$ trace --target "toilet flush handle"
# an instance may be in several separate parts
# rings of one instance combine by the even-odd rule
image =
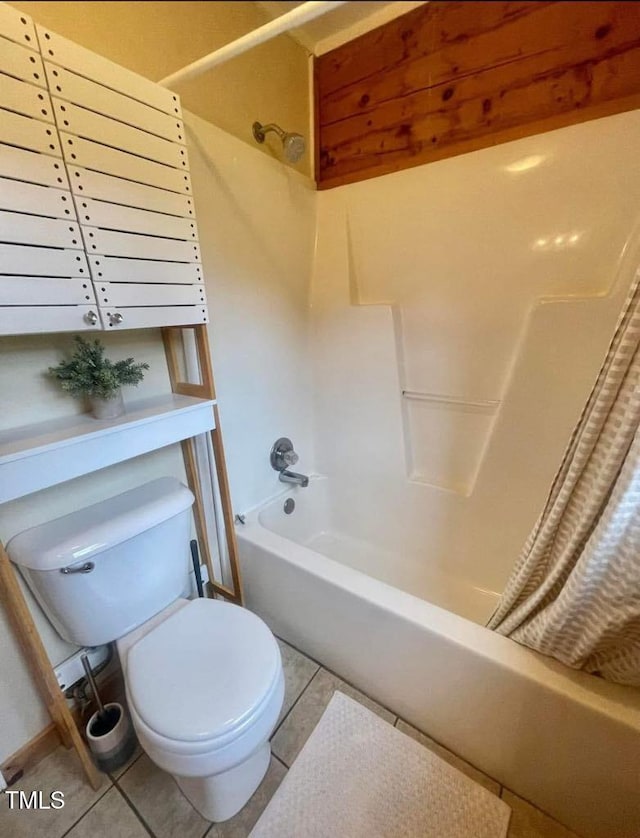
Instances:
[[[95,562],[88,561],[82,565],[70,566],[60,568],[60,573],[67,575],[81,573],[85,574],[90,572],[94,570],[95,566]]]

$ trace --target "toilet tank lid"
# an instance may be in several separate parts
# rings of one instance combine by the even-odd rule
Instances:
[[[68,565],[87,560],[169,519],[190,508],[194,501],[192,492],[176,479],[167,477],[154,480],[128,491],[62,517],[24,531],[13,537],[7,545],[7,553],[13,562],[23,567],[41,571],[55,570]]]

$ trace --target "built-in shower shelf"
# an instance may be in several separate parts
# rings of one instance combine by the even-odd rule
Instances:
[[[454,409],[460,409],[481,412],[492,413],[497,411],[501,404],[500,400],[480,399],[469,399],[465,398],[411,390],[403,390],[402,395],[405,400],[423,402],[437,406],[442,406]]]
[[[163,396],[144,399],[129,404],[124,415],[114,420],[96,420],[87,413],[0,432],[0,503],[4,503],[77,477],[206,432],[214,428],[213,400],[202,399],[170,393]]]

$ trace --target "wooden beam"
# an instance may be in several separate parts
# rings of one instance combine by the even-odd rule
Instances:
[[[640,96],[640,4],[633,2],[561,2],[431,2],[319,58],[316,66],[320,159],[317,175],[320,189],[360,180],[529,135],[638,107]]]
[[[62,742],[68,747],[74,747],[87,778],[93,788],[98,789],[102,785],[103,777],[97,769],[80,734],[61,690],[54,675],[52,667],[4,546],[0,542],[0,596],[16,637],[22,648],[33,678],[41,693]]]

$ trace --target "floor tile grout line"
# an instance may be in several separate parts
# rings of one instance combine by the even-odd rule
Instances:
[[[400,717],[390,708],[371,696],[356,685],[344,678],[336,672],[321,664],[319,664],[319,670],[317,671],[323,670],[351,688],[358,693],[363,696],[376,705],[384,710],[392,716],[395,720],[391,724],[395,727],[396,722]],[[316,671],[315,678],[318,673]]]
[[[342,678],[336,673],[318,663],[318,668],[287,712],[281,721],[274,730],[269,740],[270,745],[277,734],[317,676],[323,670],[351,688],[389,713],[392,717],[393,721],[389,722],[394,728],[399,718],[399,717],[388,708],[381,704],[354,685]],[[287,765],[281,757],[277,757],[288,770],[292,767]],[[271,746],[271,752],[274,757],[276,755]],[[305,655],[301,651],[300,654]]]
[[[281,758],[277,756],[272,752],[271,754],[272,758],[278,762],[284,767],[287,774],[290,769],[290,767],[286,765],[286,764]]]
[[[118,782],[114,780],[114,785],[134,814],[151,837],[152,838],[156,838],[156,834],[147,823],[146,821],[126,792],[124,788],[120,786]]]
[[[314,658],[291,643],[278,635],[274,634],[275,637],[282,642],[293,649],[301,655],[310,661],[316,664],[320,667],[324,666],[320,661]]]
[[[307,683],[301,691],[298,696],[280,722],[278,722],[271,735],[269,738],[269,743],[273,739],[298,703],[322,667],[318,664],[318,668],[309,679]]]
[[[108,783],[106,788],[93,803],[91,803],[66,831],[62,834],[61,838],[65,838],[82,820],[104,797],[113,788],[114,784],[109,778],[110,782]]]
[[[319,667],[340,680],[385,710],[397,719],[400,718],[393,710],[366,693],[356,685],[345,678],[338,673],[292,644],[277,635],[273,635],[278,639],[315,664]],[[313,677],[315,677],[316,672]]]
[[[318,668],[287,712],[280,723],[278,724],[269,740],[270,744],[280,729],[317,676],[323,670],[336,678],[343,683],[349,686],[363,696],[391,714],[393,721],[389,722],[394,728],[399,718],[388,708],[376,701],[353,685],[343,679],[338,675],[319,664]],[[277,756],[271,746],[271,753],[277,759],[289,770],[293,764],[290,767],[282,758]],[[333,692],[329,702],[333,696],[337,690]]]
[[[277,756],[273,750],[272,741],[284,723],[288,718],[317,675],[321,671],[322,667],[319,667],[300,694],[278,726],[269,741],[271,753],[289,770],[291,766],[287,764],[283,758]]]
[[[134,759],[129,763],[124,771],[116,777],[115,774],[112,773],[108,775],[111,779],[114,784],[119,780],[135,765],[138,760],[143,755],[144,751],[141,749]]]

